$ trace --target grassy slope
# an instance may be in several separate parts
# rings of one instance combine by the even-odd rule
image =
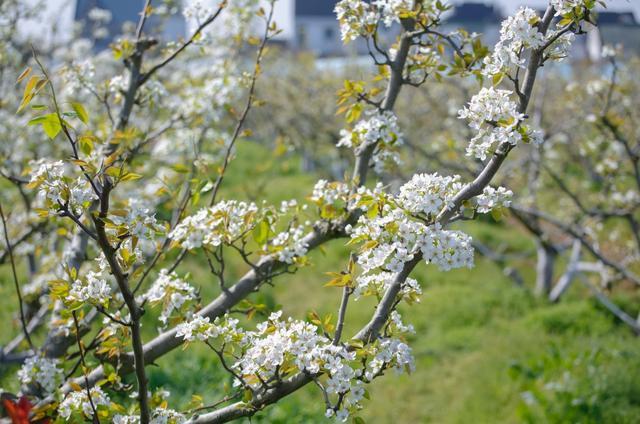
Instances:
[[[368,423],[399,423],[590,422],[636,422],[640,413],[640,350],[634,337],[596,306],[577,285],[560,305],[550,306],[531,297],[527,290],[516,286],[492,264],[480,259],[475,269],[442,273],[422,264],[414,276],[423,284],[424,294],[421,304],[403,308],[405,319],[415,325],[417,335],[410,340],[416,356],[417,370],[413,376],[388,374],[370,386],[372,401],[366,403],[362,416]],[[298,174],[296,160],[278,159],[254,145],[244,145],[239,152],[239,158],[232,165],[222,198],[250,198],[267,194],[273,202],[307,195],[316,177]],[[312,309],[322,313],[335,312],[339,298],[339,290],[321,287],[326,279],[323,272],[342,268],[346,257],[343,241],[334,241],[325,250],[312,253],[313,266],[277,280],[275,287],[266,287],[252,297],[272,305],[281,304],[286,313],[300,318]],[[203,394],[206,402],[216,401],[230,379],[217,368],[217,360],[201,346],[191,345],[187,351],[177,350],[158,361],[159,367],[148,367],[152,384],[171,390],[176,408],[187,403],[193,393]],[[325,422],[321,397],[315,388],[310,387],[257,415],[254,422],[301,423]],[[510,227],[476,223],[469,230],[482,240],[497,239],[527,248],[528,242]],[[0,320],[17,328],[11,320],[15,298],[7,267],[0,269]],[[191,271],[207,300],[217,293],[216,284],[200,261],[193,257],[182,266],[181,272]],[[346,335],[365,323],[374,305],[365,299],[351,304]],[[246,270],[246,266],[235,260],[229,271],[229,282]],[[0,376],[0,387],[15,388],[10,373]],[[527,406],[521,395],[526,392],[535,395],[537,403]],[[521,271],[530,280],[532,263],[521,262]],[[156,334],[151,321],[145,327],[147,340]],[[13,332],[1,331],[0,343],[6,341]]]

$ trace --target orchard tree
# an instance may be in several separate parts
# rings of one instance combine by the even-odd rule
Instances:
[[[21,400],[4,400],[10,415],[29,414],[35,419],[126,423],[173,422],[214,423],[249,417],[309,384],[316,385],[329,419],[363,421],[358,415],[368,396],[366,386],[387,372],[411,372],[415,365],[406,337],[413,329],[398,312],[398,305],[420,301],[421,285],[409,275],[420,262],[444,271],[474,265],[474,248],[471,236],[452,226],[481,214],[499,214],[511,204],[512,190],[490,185],[513,151],[524,144],[542,145],[543,135],[527,115],[540,66],[563,57],[596,3],[592,0],[552,0],[542,15],[523,7],[503,23],[500,40],[490,51],[475,34],[441,32],[441,18],[449,6],[440,1],[339,1],[335,9],[344,42],[364,39],[377,70],[371,80],[346,80],[337,98],[347,126],[338,132],[337,147],[354,152],[354,169],[341,181],[318,180],[307,199],[292,199],[279,205],[222,198],[221,192],[237,143],[253,134],[246,124],[251,108],[270,107],[254,94],[270,39],[279,32],[272,21],[273,5],[250,0],[226,0],[211,8],[196,2],[184,12],[197,23],[188,39],[164,44],[150,35],[148,17],[170,13],[168,4],[155,6],[148,0],[138,23],[113,44],[110,52],[91,55],[91,43],[83,39],[58,52],[41,52],[34,45],[30,65],[14,75],[22,90],[11,105],[3,99],[3,121],[8,129],[3,146],[2,176],[15,188],[3,195],[4,260],[9,263],[17,294],[22,334],[3,350],[3,358],[20,362]],[[404,139],[395,108],[401,91],[445,78],[476,79],[476,93],[458,108],[469,128],[468,155],[482,166],[471,178],[434,172],[412,175],[396,190],[383,185],[375,176],[398,162]],[[345,238],[351,252],[325,285],[341,290],[336,322],[313,314],[309,320],[283,316],[282,310],[269,311],[258,325],[246,325],[233,315],[243,310],[252,317],[256,307],[245,309],[248,295],[305,265],[311,251],[336,238]],[[147,366],[177,347],[204,343],[217,363],[234,380],[227,396],[185,411],[147,380]],[[188,255],[202,259],[219,285],[219,296],[203,300],[191,275],[176,272]],[[376,299],[376,308],[356,334],[343,334],[349,303],[366,296]],[[4,42],[3,78],[27,57],[9,36]],[[147,309],[159,309],[159,336],[143,341],[141,326]],[[234,282],[228,279],[229,255],[240,257],[250,270]],[[98,39],[109,16],[103,11],[94,11],[92,35]],[[396,41],[387,46],[378,32],[391,27],[399,29]],[[135,375],[135,385],[125,384],[127,374]],[[23,263],[29,272],[17,272]]]

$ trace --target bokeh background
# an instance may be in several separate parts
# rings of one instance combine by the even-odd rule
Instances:
[[[411,376],[389,375],[374,384],[363,417],[370,423],[495,423],[499,422],[564,423],[640,423],[640,344],[635,333],[599,302],[587,285],[573,284],[557,303],[535,293],[537,242],[519,221],[508,216],[498,221],[488,218],[464,226],[486,250],[478,253],[476,269],[441,273],[421,265],[416,274],[424,289],[423,301],[402,312],[417,330],[411,342],[416,358],[417,371]],[[335,0],[278,0],[276,21],[283,31],[275,42],[258,87],[259,96],[271,106],[255,111],[249,119],[254,139],[240,144],[221,197],[275,202],[308,195],[318,178],[339,179],[350,166],[351,153],[334,148],[344,121],[335,115],[335,94],[345,78],[364,77],[372,71],[363,44],[343,45],[333,10]],[[589,27],[574,45],[571,58],[544,71],[540,84],[547,99],[539,106],[541,127],[548,135],[559,134],[565,137],[552,164],[568,173],[568,184],[592,194],[598,187],[581,187],[590,170],[572,161],[571,151],[597,138],[596,129],[584,129],[587,116],[598,109],[603,87],[614,69],[602,50],[615,48],[623,89],[613,100],[635,111],[640,107],[640,65],[636,57],[640,50],[640,1],[613,0],[593,18],[600,27]],[[432,172],[443,167],[451,172],[467,160],[459,147],[466,142],[464,124],[456,120],[455,111],[467,101],[473,86],[446,81],[403,93],[397,112],[410,147],[402,153],[406,168],[383,178],[392,186],[417,171]],[[43,4],[41,13],[19,25],[19,37],[41,46],[66,44],[81,36],[92,39],[94,52],[104,50],[128,26],[133,25],[144,2],[140,0],[49,0]],[[252,302],[274,308],[280,305],[289,316],[305,317],[312,309],[322,314],[335,312],[339,292],[323,287],[323,272],[341,269],[348,254],[341,239],[310,255],[313,264],[250,297]],[[187,354],[176,350],[148,369],[152,386],[162,386],[172,393],[177,404],[189,402],[193,393],[213,395],[227,378],[205,347],[192,346]],[[444,25],[448,29],[462,28],[481,34],[488,45],[496,41],[502,19],[522,4],[541,9],[546,2],[501,0],[482,2],[455,1]],[[252,422],[287,423],[324,422],[322,401],[312,386],[253,417]],[[639,268],[637,247],[627,247],[634,234],[604,223],[595,236],[603,250],[634,269]],[[188,35],[193,23],[182,16],[180,2],[166,2],[169,18],[148,26],[169,41]],[[576,218],[573,207],[548,175],[539,192],[541,207],[570,222]],[[627,314],[635,319],[640,311],[640,292],[625,281],[601,290]],[[0,266],[0,322],[16,328],[15,301],[6,266]],[[570,245],[567,235],[550,226],[544,228],[547,236],[564,247],[551,280],[557,281],[564,272]],[[364,299],[349,311],[349,332],[366,320],[374,304]],[[190,272],[196,281],[208,280],[207,264],[192,258],[178,272]],[[0,387],[13,389],[15,368],[0,368]],[[89,12],[96,8],[108,11],[111,19],[95,26]],[[229,269],[229,280],[242,275],[247,268],[239,259]],[[629,116],[630,138],[638,144],[637,113]],[[526,192],[528,175],[521,175],[509,181]],[[204,299],[215,296],[216,287],[202,285]],[[9,340],[14,332],[0,330],[0,344]],[[145,337],[151,339],[157,332],[148,324]],[[618,230],[623,235],[615,241],[606,238]]]

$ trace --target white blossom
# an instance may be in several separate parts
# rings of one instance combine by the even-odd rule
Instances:
[[[586,3],[585,0],[549,0],[550,5],[554,7],[556,11],[556,16],[563,15],[570,13],[576,8],[582,7],[586,7]]]
[[[53,359],[38,355],[35,355],[27,358],[18,373],[18,377],[23,385],[38,385],[47,394],[54,392],[61,384],[64,378],[64,371],[60,368],[58,368],[59,360]]]
[[[512,91],[497,89],[490,87],[481,89],[479,93],[473,96],[467,107],[459,110],[459,118],[469,120],[469,127],[478,132],[471,140],[467,150],[467,155],[476,157],[484,161],[501,143],[507,143],[515,146],[522,141],[527,141],[537,144],[542,142],[542,134],[521,124],[526,117],[518,111],[518,105],[511,99]]]
[[[460,176],[441,176],[436,173],[431,174],[415,174],[410,181],[404,184],[400,189],[398,199],[404,208],[413,213],[421,213],[427,215],[439,213],[446,206],[447,208],[451,207],[453,198],[462,187]]]
[[[209,318],[196,315],[191,321],[179,324],[176,328],[176,337],[180,337],[187,341],[194,341],[197,339],[203,341],[211,337],[214,337],[213,326],[210,322]]]
[[[67,300],[79,302],[87,302],[96,305],[104,306],[108,304],[111,297],[111,287],[102,272],[89,271],[84,278],[75,279],[71,284]]]
[[[148,300],[153,304],[162,304],[162,311],[159,318],[162,324],[166,326],[168,320],[174,312],[181,311],[183,307],[186,303],[197,299],[197,293],[195,289],[185,281],[179,278],[175,272],[169,273],[166,269],[162,269],[156,280],[144,296]]]
[[[513,66],[524,67],[525,60],[521,53],[522,49],[534,49],[540,47],[544,44],[544,37],[535,24],[540,20],[535,10],[525,7],[520,7],[514,16],[511,16],[502,22],[500,33],[500,38],[494,49],[493,54],[484,58],[485,66],[483,73],[490,76],[502,72],[507,71]]]
[[[336,5],[334,10],[340,25],[341,33],[341,37],[344,42],[352,41],[360,36],[365,37],[372,35],[375,30],[378,23],[388,28],[395,24],[400,23],[402,19],[412,12],[412,10],[420,10],[422,15],[432,19],[437,15],[436,0],[375,0],[368,2],[361,0],[341,0]]]
[[[366,147],[374,145],[376,146],[372,157],[374,168],[378,173],[382,172],[385,166],[390,163],[400,164],[400,159],[396,150],[398,146],[403,144],[402,134],[399,128],[396,116],[390,111],[380,111],[376,110],[367,112],[368,117],[359,121],[352,130],[341,130],[340,134],[341,138],[337,144],[340,147],[346,147],[351,148],[357,153]]]
[[[71,391],[64,400],[60,404],[58,408],[58,412],[61,417],[65,419],[69,419],[73,413],[82,413],[86,419],[93,416],[93,411],[86,390]],[[90,389],[91,399],[95,407],[102,406],[108,406],[112,403],[107,395],[99,386],[95,386]]]
[[[110,11],[106,9],[102,9],[95,7],[90,9],[87,16],[90,20],[98,22],[107,23],[111,21],[112,15]]]
[[[364,296],[374,295],[381,298],[383,295],[392,284],[395,278],[395,274],[388,272],[378,272],[380,273],[359,276],[356,280],[353,294],[355,301]],[[414,301],[419,301],[419,297],[422,293],[422,289],[416,280],[412,278],[407,278],[403,283],[399,294],[403,300]]]
[[[228,201],[222,201],[210,208],[202,209],[195,214],[186,218],[170,233],[169,237],[177,242],[186,249],[192,249],[204,246],[216,247],[224,243],[231,243],[242,236],[244,232],[251,228],[252,216],[258,212],[258,207],[253,203],[232,200]]]
[[[294,262],[295,258],[304,256],[307,252],[308,248],[307,242],[304,240],[305,232],[305,226],[292,226],[291,228],[278,234],[272,239],[270,248],[275,251],[276,258],[281,262],[291,264]]]
[[[487,213],[497,207],[509,207],[511,203],[511,199],[513,195],[512,191],[502,187],[495,188],[488,186],[483,189],[483,193],[474,199],[477,205],[477,212],[482,213]]]
[[[338,201],[346,201],[350,191],[348,185],[342,182],[330,182],[321,178],[314,186],[310,200],[319,204],[334,204]]]
[[[165,230],[157,221],[152,207],[145,200],[138,198],[128,198],[128,205],[125,210],[127,214],[121,215],[113,215],[111,218],[114,223],[124,225],[127,229],[130,235],[144,241],[153,241],[156,237],[156,233],[161,233]]]

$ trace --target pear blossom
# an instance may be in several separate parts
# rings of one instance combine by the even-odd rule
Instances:
[[[545,41],[544,37],[535,24],[540,20],[535,10],[527,7],[520,7],[516,13],[502,22],[500,33],[500,38],[494,49],[492,55],[488,56],[484,59],[485,67],[483,71],[485,75],[491,76],[508,70],[513,66],[524,67],[525,60],[520,53],[524,49],[533,49],[541,47]]]
[[[308,243],[304,240],[305,232],[305,226],[292,226],[291,228],[276,235],[271,241],[271,249],[275,250],[275,254],[278,261],[289,264],[294,262],[295,258],[304,256],[307,252],[308,248]]]
[[[556,12],[556,16],[564,15],[572,12],[576,8],[582,7],[586,7],[587,2],[584,0],[550,0],[549,3],[555,8]]]
[[[230,325],[224,323],[230,319],[215,320],[220,324],[210,324],[208,319],[197,318],[180,328],[176,337],[193,340],[193,330],[204,336],[200,340],[219,339],[224,347],[234,340],[241,354],[234,348],[234,355],[238,358],[230,368],[237,370],[237,375],[243,381],[235,381],[236,385],[244,384],[256,390],[262,388],[262,382],[285,377],[283,373],[304,372],[312,374],[326,374],[324,389],[328,395],[334,395],[342,399],[342,403],[337,405],[335,410],[325,412],[327,417],[348,417],[350,410],[361,409],[359,402],[365,397],[361,379],[364,372],[371,373],[369,381],[373,379],[383,367],[391,367],[397,370],[407,369],[412,370],[414,366],[410,348],[403,343],[391,337],[379,339],[374,345],[372,358],[369,364],[364,365],[358,360],[355,352],[343,345],[336,345],[320,331],[316,325],[290,318],[283,320],[281,311],[271,313],[266,321],[258,324],[255,331],[245,331],[237,327],[237,321]],[[413,331],[411,326],[403,324],[399,314],[392,314],[389,328],[395,335]],[[294,370],[285,371],[284,364],[293,366]]]
[[[334,10],[340,25],[342,39],[345,43],[354,40],[360,36],[365,37],[372,35],[378,23],[388,28],[395,24],[397,24],[410,13],[414,10],[418,9],[425,18],[434,19],[437,15],[436,0],[421,0],[417,1],[409,0],[375,0],[368,2],[361,0],[341,0],[336,5]]]
[[[342,182],[330,182],[321,178],[315,183],[310,200],[319,204],[334,204],[338,201],[346,201],[350,191],[348,185]]]
[[[58,367],[59,360],[53,359],[38,355],[35,355],[27,358],[18,373],[18,377],[23,385],[38,385],[47,394],[52,393],[62,384],[64,377],[64,370]]]
[[[87,206],[97,197],[88,181],[82,177],[78,177],[74,182],[70,184],[68,179],[65,175],[65,164],[61,161],[49,161],[45,159],[36,160],[29,163],[34,170],[29,183],[29,187],[38,188],[38,193],[50,210],[57,212],[63,205],[67,205],[71,211],[79,216]]]
[[[468,105],[459,111],[459,118],[468,120],[470,128],[478,132],[472,139],[467,149],[467,155],[476,157],[484,161],[501,143],[507,143],[515,146],[522,141],[529,141],[535,144],[542,143],[542,133],[521,124],[526,116],[519,111],[517,105],[511,98],[512,92],[508,90],[496,89],[492,87],[484,88],[473,97]]]
[[[187,420],[186,416],[174,410],[166,408],[157,408],[151,411],[150,424],[180,424],[186,422]],[[140,416],[136,415],[126,415],[116,414],[113,418],[113,424],[140,424]]]
[[[145,200],[138,198],[129,198],[125,216],[115,215],[111,218],[114,223],[124,225],[132,236],[144,241],[153,241],[156,237],[156,233],[161,233],[165,230],[157,221],[152,207]]]
[[[93,416],[93,411],[86,390],[71,391],[64,400],[60,404],[58,408],[58,414],[65,419],[69,419],[73,413],[82,413],[86,419]],[[95,407],[111,405],[111,402],[107,394],[98,386],[94,386],[90,390],[91,399]]]
[[[181,311],[186,304],[197,299],[197,294],[196,289],[183,280],[179,278],[175,272],[169,273],[166,269],[162,269],[156,280],[144,296],[148,300],[153,304],[162,304],[162,311],[159,318],[164,327],[167,325],[168,320],[175,311]]]
[[[459,175],[451,176],[441,176],[436,173],[432,174],[416,174],[406,183],[400,189],[398,199],[405,209],[413,213],[421,213],[426,215],[437,214],[444,207],[451,207],[453,198],[462,187],[461,179]]]
[[[354,299],[357,300],[364,296],[375,295],[381,297],[391,285],[395,278],[395,274],[388,272],[381,272],[374,274],[362,275],[357,278],[353,293]],[[418,282],[412,278],[407,278],[403,284],[399,294],[403,300],[414,300],[419,301],[419,297],[423,292]]]
[[[359,121],[352,130],[341,130],[340,135],[341,137],[336,146],[352,148],[356,153],[369,146],[375,145],[376,147],[372,157],[374,168],[378,173],[382,172],[385,166],[390,163],[400,164],[400,158],[395,148],[403,144],[402,135],[399,128],[396,116],[390,111],[382,111],[377,110],[367,112],[368,117]]]
[[[475,198],[474,200],[477,206],[477,212],[482,213],[488,213],[496,207],[509,207],[511,203],[511,199],[513,195],[513,192],[503,187],[494,188],[490,186],[488,186],[483,189],[483,193]]]
[[[252,217],[258,212],[258,207],[252,202],[248,203],[240,201],[232,200],[228,201],[222,201],[210,208],[201,209],[195,214],[186,218],[170,233],[169,237],[188,250],[204,246],[215,247],[224,244],[232,243],[246,232],[252,228],[253,221]]]
[[[74,301],[83,303],[86,302],[96,305],[104,306],[108,304],[111,297],[111,287],[104,276],[102,272],[89,271],[84,278],[75,279],[72,283],[66,300]]]

